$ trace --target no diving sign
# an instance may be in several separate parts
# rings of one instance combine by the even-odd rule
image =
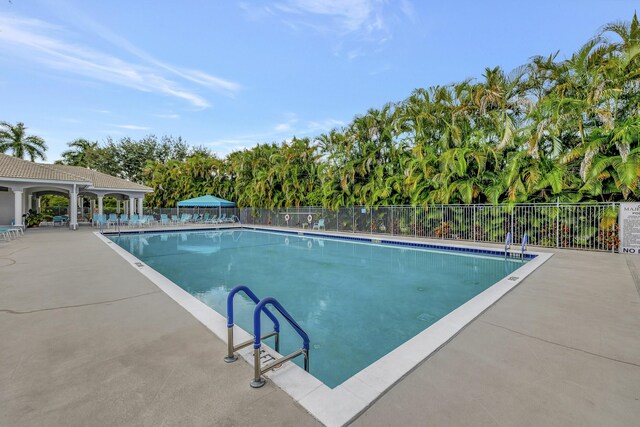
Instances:
[[[628,202],[620,203],[619,222],[620,253],[635,254],[640,254],[640,203]]]

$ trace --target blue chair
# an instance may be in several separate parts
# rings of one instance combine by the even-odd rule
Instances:
[[[93,216],[93,225],[96,226],[103,226],[107,225],[107,216],[104,214],[97,214]]]
[[[12,227],[0,226],[0,235],[2,235],[4,239],[4,240],[9,241],[12,239],[18,238],[20,234],[24,234],[24,230],[20,227]]]
[[[118,223],[118,218],[116,214],[115,213],[111,213],[108,218],[107,220],[107,224],[108,228],[110,226]]]
[[[65,224],[66,224],[67,220],[64,216],[55,216],[52,218],[52,222],[53,226],[59,225],[62,226]]]

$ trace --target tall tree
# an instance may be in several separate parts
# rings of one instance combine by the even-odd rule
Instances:
[[[4,153],[10,150],[13,156],[23,159],[27,154],[32,162],[39,158],[45,160],[45,153],[47,149],[44,139],[38,136],[32,135],[27,135],[26,131],[27,129],[23,123],[19,122],[14,125],[4,121],[0,122],[0,152]]]

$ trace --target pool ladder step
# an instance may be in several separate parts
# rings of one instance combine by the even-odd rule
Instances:
[[[522,240],[522,244],[520,253],[518,254],[513,254],[512,256],[519,256],[524,259],[526,250],[527,250],[528,240],[528,234],[524,233]],[[509,250],[512,244],[512,236],[511,232],[508,232],[506,236],[505,243],[505,258],[509,256],[510,253]]]
[[[228,346],[225,362],[230,363],[237,360],[236,351],[253,344],[254,350],[254,377],[250,384],[254,388],[262,387],[266,381],[261,377],[264,373],[277,368],[285,362],[300,356],[304,357],[304,370],[309,372],[309,345],[310,341],[308,335],[275,298],[268,297],[261,300],[246,286],[240,285],[232,289],[227,298],[227,312]],[[254,338],[234,345],[233,331],[234,325],[234,319],[233,300],[235,295],[240,292],[245,293],[256,305],[253,312],[254,328]],[[287,355],[276,358],[262,348],[262,341],[271,337],[275,337],[275,349],[279,354],[280,344],[280,325],[278,320],[272,312],[266,306],[271,306],[276,309],[302,338],[303,344],[301,348]],[[261,331],[261,315],[263,311],[273,323],[273,331],[262,336]]]

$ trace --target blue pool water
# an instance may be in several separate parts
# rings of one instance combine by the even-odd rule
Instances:
[[[220,313],[226,316],[226,297],[231,289],[240,284],[248,285],[260,298],[271,296],[279,300],[307,332],[311,339],[310,372],[330,387],[334,387],[416,335],[450,312],[520,267],[524,261],[492,256],[381,245],[250,230],[210,231],[125,235],[110,237],[114,242]],[[244,329],[252,333],[252,314],[254,305],[242,293],[235,298],[235,322]],[[300,347],[301,339],[282,320],[281,353],[286,354]],[[263,320],[263,334],[269,328],[269,321]]]

